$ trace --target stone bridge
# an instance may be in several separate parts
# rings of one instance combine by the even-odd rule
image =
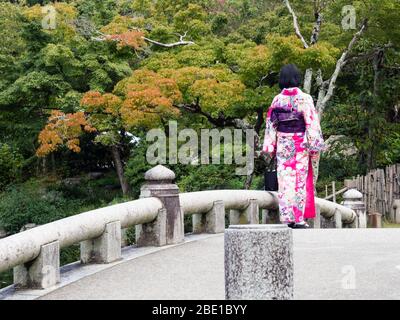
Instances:
[[[271,222],[271,212],[277,209],[277,196],[275,192],[239,190],[223,190],[181,193],[173,182],[175,174],[164,166],[158,166],[145,173],[146,182],[142,187],[140,199],[76,215],[22,232],[0,240],[0,272],[14,268],[14,284],[0,291],[0,299],[224,299],[224,240],[223,233],[227,224],[254,224]],[[398,249],[400,234],[399,230],[366,229],[365,212],[360,204],[359,194],[355,189],[345,192],[343,205],[316,198],[318,213],[312,230],[293,230],[294,244],[294,271],[295,299],[332,299],[343,298],[400,299],[400,253]],[[80,242],[81,261],[60,267],[59,250]],[[135,226],[136,242],[134,246],[121,247],[124,229]],[[184,233],[184,216],[192,216],[193,232],[189,234]]]

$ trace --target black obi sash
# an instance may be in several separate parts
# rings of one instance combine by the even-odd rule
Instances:
[[[304,132],[306,131],[306,126],[305,124],[303,112],[300,112],[293,110],[282,108],[273,108],[271,115],[271,120],[279,132],[291,133]]]

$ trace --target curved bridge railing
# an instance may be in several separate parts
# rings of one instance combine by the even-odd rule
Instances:
[[[229,224],[260,223],[260,210],[264,211],[262,220],[265,224],[265,217],[268,210],[276,210],[278,205],[277,194],[273,192],[241,190],[221,190],[181,193],[173,182],[175,176],[173,172],[162,166],[158,166],[145,173],[146,182],[142,187],[140,199],[83,213],[50,223],[4,238],[0,240],[0,272],[14,268],[14,284],[16,288],[46,288],[56,285],[60,280],[59,250],[80,242],[82,263],[108,263],[121,259],[121,229],[136,226],[136,246],[161,246],[178,243],[184,240],[184,216],[192,215],[193,233],[223,233],[226,225],[225,216],[229,212]],[[336,227],[357,227],[357,212],[348,207],[321,199],[315,199],[321,219],[336,222]]]
[[[29,230],[9,236],[0,240],[0,272],[28,262],[33,260],[39,255],[42,246],[57,241],[60,249],[83,241],[97,238],[103,234],[107,225],[119,220],[121,228],[125,228],[136,225],[151,222],[157,217],[158,211],[162,208],[162,204],[160,200],[156,198],[146,198],[98,209],[62,219],[54,222],[39,226]]]
[[[180,196],[181,205],[185,214],[189,215],[198,213],[203,213],[211,210],[214,201],[223,201],[225,205],[225,209],[229,209],[244,210],[249,206],[252,199],[255,199],[260,209],[277,209],[278,205],[277,192],[270,192],[254,190],[214,190],[212,191],[205,191],[186,193],[182,193]],[[326,219],[330,219],[336,214],[340,214],[341,219],[343,224],[352,224],[357,216],[354,210],[339,204],[334,203],[320,198],[316,198],[316,204],[319,209],[321,215]]]

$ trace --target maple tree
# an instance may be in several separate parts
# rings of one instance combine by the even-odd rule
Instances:
[[[105,38],[108,41],[116,41],[117,43],[117,47],[120,48],[129,47],[135,50],[139,50],[141,48],[145,46],[145,40],[143,39],[144,33],[138,30],[134,30],[130,31],[127,31],[123,33],[118,34],[106,35]]]
[[[144,70],[137,70],[129,77],[119,82],[112,93],[102,93],[98,91],[89,91],[83,95],[80,104],[82,111],[66,114],[58,110],[53,110],[44,129],[40,132],[38,140],[40,145],[36,153],[40,158],[58,150],[63,146],[74,152],[80,152],[81,150],[79,138],[85,133],[97,133],[93,141],[110,148],[124,194],[129,193],[129,188],[124,177],[123,161],[121,159],[119,148],[123,147],[123,142],[126,132],[155,127],[165,120],[179,115],[179,110],[173,106],[181,101],[182,96],[175,81],[164,77],[152,71]]]
[[[83,112],[79,112],[72,114],[66,114],[57,110],[53,110],[46,126],[40,133],[38,138],[40,145],[36,153],[39,156],[44,156],[57,150],[60,146],[65,144],[72,152],[80,152],[81,150],[79,143],[79,136],[84,132],[93,132],[97,130],[89,124]]]

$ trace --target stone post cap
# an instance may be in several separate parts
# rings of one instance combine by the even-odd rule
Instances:
[[[146,181],[171,181],[175,179],[175,173],[171,170],[162,165],[158,165],[150,169],[145,173],[144,177]]]
[[[359,199],[361,200],[363,196],[361,192],[360,193],[357,189],[351,188],[353,189],[350,189],[343,194],[343,198],[346,199]]]

